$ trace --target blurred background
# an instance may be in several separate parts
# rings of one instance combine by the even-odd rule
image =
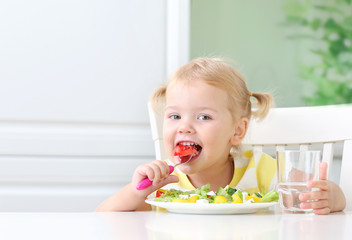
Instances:
[[[270,91],[274,96],[278,107],[341,104],[352,103],[352,5],[350,0],[266,0],[223,0],[219,1],[207,0],[136,0],[128,1],[118,0],[88,1],[36,0],[30,1],[14,0],[0,2],[0,211],[92,211],[104,199],[128,183],[136,166],[155,158],[148,117],[147,102],[153,90],[167,81],[168,76],[179,66],[196,57],[205,56],[230,58],[236,62],[235,67],[243,73],[252,92]]]
[[[193,58],[204,55],[229,57],[238,63],[238,67],[246,77],[249,87],[253,91],[269,91],[275,95],[277,106],[283,107],[313,105],[352,103],[352,9],[351,0],[288,0],[280,1],[276,0],[260,1],[253,0],[245,1],[234,0],[230,1],[192,0],[191,7],[190,57]]]

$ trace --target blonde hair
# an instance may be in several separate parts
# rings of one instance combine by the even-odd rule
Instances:
[[[180,81],[186,82],[190,82],[195,79],[200,79],[212,86],[220,88],[228,93],[228,106],[234,119],[238,119],[245,117],[249,119],[253,116],[256,118],[263,119],[267,114],[273,103],[273,98],[271,94],[267,93],[253,93],[249,91],[243,76],[224,59],[214,58],[197,58],[177,69],[170,78],[167,85],[163,86],[156,90],[152,96],[152,100],[151,101],[155,110],[159,112],[163,109],[168,88],[172,83]],[[255,110],[252,109],[252,104],[255,105]],[[251,101],[254,97],[257,101]]]

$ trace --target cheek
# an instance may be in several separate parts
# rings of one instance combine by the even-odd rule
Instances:
[[[167,151],[168,151],[173,148],[174,136],[174,131],[170,128],[172,127],[164,125],[163,132],[163,138],[165,147]]]
[[[217,125],[210,128],[206,130],[208,131],[205,131],[205,135],[208,135],[207,140],[210,143],[218,145],[221,144],[219,145],[227,144],[230,140],[233,134],[233,129],[229,127],[227,128],[223,126],[225,125]]]
[[[171,136],[172,134],[172,126],[168,125],[170,124],[164,123],[163,128],[163,134],[164,140],[165,140]]]

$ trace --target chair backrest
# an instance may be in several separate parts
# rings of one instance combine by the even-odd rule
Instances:
[[[246,137],[242,142],[244,147],[258,149],[274,156],[276,150],[293,149],[318,149],[322,151],[322,160],[329,163],[328,178],[331,174],[332,159],[341,158],[341,162],[340,179],[338,183],[344,192],[347,200],[347,205],[346,209],[352,209],[352,105],[334,105],[332,106],[310,107],[278,108],[271,109],[267,117],[263,121],[251,120]],[[152,133],[157,159],[166,159],[167,157],[164,148],[162,130],[162,117],[154,112],[150,104],[148,106],[149,110]]]

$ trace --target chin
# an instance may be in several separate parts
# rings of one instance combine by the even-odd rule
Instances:
[[[178,167],[181,172],[188,175],[189,174],[193,174],[197,172],[198,171],[195,171],[193,167],[189,165],[182,165]]]

